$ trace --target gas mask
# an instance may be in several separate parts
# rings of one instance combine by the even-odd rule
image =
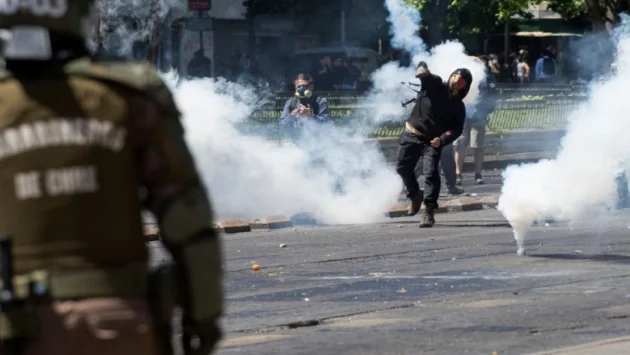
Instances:
[[[308,106],[308,102],[311,96],[312,96],[312,92],[304,86],[299,86],[296,91],[295,95],[299,100],[302,105],[307,106]]]

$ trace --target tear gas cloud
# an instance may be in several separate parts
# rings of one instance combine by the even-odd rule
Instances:
[[[498,207],[512,226],[520,256],[525,251],[524,242],[533,222],[551,218],[572,221],[587,220],[594,215],[604,213],[615,204],[616,196],[616,187],[615,178],[622,171],[627,171],[630,154],[630,141],[626,136],[630,128],[630,122],[628,118],[627,95],[630,79],[630,63],[628,57],[620,56],[617,62],[617,73],[604,83],[594,81],[589,100],[571,114],[566,134],[561,141],[559,151],[555,159],[546,160],[533,164],[508,167],[504,173],[504,183]],[[630,30],[627,16],[623,16],[623,23],[614,33],[618,49],[626,53],[630,50]]]
[[[397,199],[403,185],[392,166],[388,164],[377,143],[366,141],[366,133],[385,121],[396,120],[402,124],[403,110],[399,102],[416,95],[399,82],[412,80],[416,68],[401,68],[394,64],[387,64],[372,75],[375,87],[361,102],[374,108],[370,118],[355,119],[348,128],[332,124],[306,124],[299,140],[281,144],[266,138],[242,134],[237,128],[238,124],[245,123],[252,112],[257,109],[254,98],[259,97],[259,91],[252,87],[229,82],[223,79],[207,79],[181,80],[173,73],[164,74],[165,80],[173,90],[176,101],[182,112],[187,139],[209,191],[219,218],[249,218],[259,216],[280,214],[289,216],[302,212],[311,212],[324,223],[366,223],[378,221]],[[393,35],[396,45],[409,51],[414,55],[414,63],[425,59],[432,71],[446,79],[455,68],[468,67],[474,75],[475,84],[467,100],[474,103],[480,77],[484,78],[484,67],[466,56],[462,44],[452,42],[439,46],[430,54],[417,34],[420,19],[418,13],[400,0],[387,0],[385,4],[391,14],[388,20],[393,24]]]
[[[469,93],[464,100],[465,104],[474,105],[479,95],[479,85],[485,80],[486,70],[483,64],[467,55],[464,47],[461,43],[452,41],[436,46],[430,52],[418,34],[421,22],[420,13],[412,6],[407,4],[402,0],[385,0],[385,5],[389,12],[388,21],[391,25],[390,33],[392,46],[410,52],[412,59],[412,66],[408,68],[401,67],[395,62],[386,64],[374,73],[371,78],[374,84],[374,88],[369,94],[365,101],[369,103],[376,103],[375,111],[372,118],[374,123],[380,123],[404,116],[405,110],[401,107],[400,102],[410,98],[413,92],[399,83],[419,80],[414,78],[416,65],[421,61],[425,61],[430,71],[440,76],[445,82],[453,71],[459,68],[467,68],[472,72],[473,82]]]
[[[595,75],[600,75],[611,65],[610,61],[605,59],[610,57],[613,45],[607,32],[601,31],[569,42],[565,57],[573,59],[579,64],[578,69],[581,76],[588,77]]]
[[[103,28],[95,28],[95,32],[103,31],[109,33],[101,33],[104,37],[103,46],[106,50],[119,55],[128,55],[132,53],[134,42],[148,40],[153,30],[152,24],[157,23],[161,23],[166,18],[170,11],[180,10],[184,10],[186,3],[178,0],[97,0],[95,8],[96,11],[103,22]]]

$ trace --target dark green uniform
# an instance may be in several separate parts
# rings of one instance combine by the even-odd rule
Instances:
[[[147,207],[158,217],[164,242],[177,262],[183,289],[183,301],[192,334],[204,333],[210,350],[220,337],[217,321],[222,312],[221,261],[219,239],[212,230],[210,204],[184,140],[179,114],[168,89],[150,65],[125,63],[95,63],[86,58],[69,62],[60,70],[54,70],[43,76],[17,76],[7,71],[0,72],[0,231],[13,235],[17,285],[22,285],[30,278],[43,273],[53,299],[61,300],[106,297],[145,298],[148,256],[142,231],[141,206]]]
[[[138,198],[138,186],[150,184],[152,188],[164,183],[186,184],[197,180],[197,174],[180,142],[184,138],[167,130],[178,122],[178,112],[158,78],[148,67],[140,65],[100,65],[81,60],[65,66],[67,75],[53,74],[47,78],[19,79],[6,72],[0,73],[0,185],[0,204],[4,212],[0,215],[0,230],[15,235],[16,270],[20,272],[43,268],[73,269],[87,267],[108,267],[148,262],[140,216],[141,202]],[[162,156],[153,158],[163,165],[152,172],[145,161],[150,153]]]

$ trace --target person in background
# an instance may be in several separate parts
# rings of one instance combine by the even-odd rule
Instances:
[[[339,91],[342,89],[344,77],[348,71],[346,66],[344,66],[344,59],[340,56],[338,56],[333,59],[332,64],[332,75],[331,79],[332,89],[335,91]]]
[[[494,77],[494,82],[498,82],[501,74],[501,67],[499,59],[497,55],[495,54],[489,54],[488,59],[487,66]]]
[[[530,81],[529,80],[530,70],[529,66],[525,60],[524,56],[519,56],[517,60],[516,70],[516,74],[518,82],[522,84],[522,83]]]
[[[332,78],[333,72],[332,74],[331,60],[329,56],[325,55],[320,58],[319,62],[319,66],[313,76],[312,76],[317,83],[320,90],[325,91],[332,91],[333,87],[332,86]]]
[[[466,107],[466,119],[462,135],[454,142],[455,150],[456,173],[457,177],[456,184],[459,186],[463,185],[462,176],[467,147],[470,146],[473,151],[475,170],[474,180],[477,185],[484,184],[482,173],[484,158],[484,146],[486,130],[489,115],[494,111],[496,102],[496,85],[492,74],[488,73],[486,79],[479,87],[479,94],[476,104]]]
[[[345,62],[346,71],[344,74],[343,79],[342,90],[346,91],[357,90],[358,81],[362,74],[359,61],[357,58],[350,58]]]
[[[330,119],[330,115],[328,103],[325,97],[314,94],[314,86],[312,77],[307,74],[299,74],[294,81],[296,93],[294,97],[286,101],[279,124],[284,127],[297,128],[302,126],[305,121],[320,122],[324,122]]]
[[[518,55],[515,53],[510,53],[510,67],[509,69],[510,81],[514,82],[518,82],[517,70],[518,60]]]
[[[552,58],[552,54],[548,50],[544,50],[541,54],[541,57],[537,61],[535,67],[535,72],[536,80],[540,82],[551,82],[555,79],[557,72],[557,66],[556,61]]]
[[[187,72],[189,76],[196,78],[206,78],[211,77],[212,65],[211,60],[205,56],[203,49],[198,49],[194,54],[187,67]]]

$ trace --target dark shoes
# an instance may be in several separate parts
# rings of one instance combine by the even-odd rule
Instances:
[[[449,187],[448,188],[448,193],[452,195],[460,195],[464,193],[464,189],[460,187],[456,186],[451,186]]]
[[[423,194],[419,193],[415,198],[411,199],[408,210],[408,216],[413,216],[417,214],[420,211],[423,200]]]
[[[419,226],[421,228],[430,228],[434,226],[435,222],[434,216],[435,208],[433,207],[429,207],[427,206],[422,212],[421,218],[421,222]]]
[[[475,174],[474,179],[475,184],[480,185],[486,184],[481,174]],[[455,185],[457,186],[461,186],[463,180],[462,175],[457,175]]]

